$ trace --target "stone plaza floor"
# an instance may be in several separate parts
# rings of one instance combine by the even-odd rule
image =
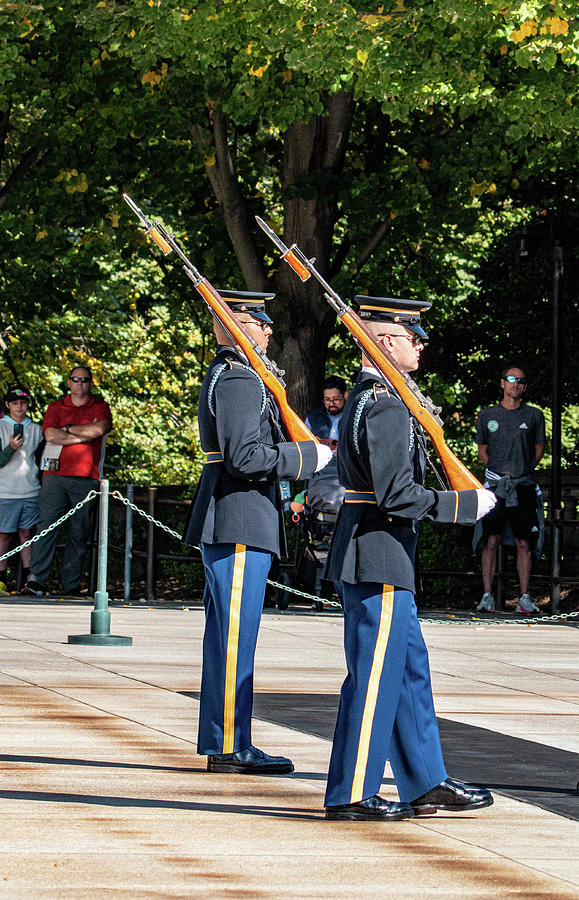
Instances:
[[[579,898],[579,626],[571,624],[491,625],[424,624],[423,629],[430,653],[434,693],[449,775],[492,787],[496,804],[477,813],[445,814],[394,823],[333,823],[323,818],[323,797],[336,707],[344,670],[341,614],[293,610],[264,612],[256,662],[254,743],[270,752],[292,756],[297,771],[288,777],[272,778],[209,774],[195,751],[203,619],[201,607],[113,606],[111,633],[133,637],[132,647],[104,647],[67,644],[68,635],[89,632],[92,602],[26,601],[12,598],[0,601],[0,763],[0,896],[8,898],[196,897],[213,898],[335,898],[496,897]],[[397,800],[391,773],[386,769],[382,794]]]

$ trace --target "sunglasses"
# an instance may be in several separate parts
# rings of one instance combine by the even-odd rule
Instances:
[[[258,320],[239,320],[240,324],[246,325],[253,325],[258,327],[265,331],[267,327],[272,324],[269,322]]]
[[[416,335],[411,336],[406,334],[399,333],[395,333],[388,336],[398,338],[403,338],[411,342],[412,345],[415,346],[422,343],[422,339],[420,336]]]
[[[512,375],[507,375],[503,377],[505,381],[512,384],[515,383],[519,383],[523,385],[527,385],[527,381],[526,377],[520,377]]]
[[[71,376],[70,379],[73,383],[84,383],[82,384],[89,383],[92,379],[88,376]]]

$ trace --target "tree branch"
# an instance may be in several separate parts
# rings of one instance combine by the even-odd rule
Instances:
[[[206,160],[205,169],[213,189],[215,197],[222,211],[227,231],[233,245],[236,255],[247,289],[262,291],[266,289],[266,276],[252,236],[253,231],[229,146],[228,135],[228,121],[212,103],[209,108],[209,122],[211,133],[199,125],[194,124],[191,129],[194,142]]]
[[[358,273],[384,239],[391,227],[392,220],[388,218],[381,223],[368,241],[365,246],[359,254],[355,262],[356,273]]]
[[[0,190],[0,211],[5,207],[11,190],[24,179],[29,170],[39,162],[45,156],[45,151],[37,146],[26,151],[15,169],[7,180],[5,184]]]
[[[3,159],[6,141],[9,129],[10,116],[12,107],[12,102],[10,101],[6,110],[0,114],[0,165]]]
[[[339,246],[330,265],[329,274],[329,279],[330,281],[340,272],[345,260],[346,259],[351,247],[351,239],[347,233]]]

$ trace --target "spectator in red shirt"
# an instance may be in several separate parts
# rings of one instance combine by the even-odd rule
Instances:
[[[109,406],[103,399],[92,395],[92,372],[87,366],[76,366],[71,370],[68,382],[70,393],[63,398],[50,404],[44,416],[43,425],[46,446],[41,464],[44,473],[39,498],[39,512],[38,531],[42,531],[72,508],[93,489],[98,489],[104,459],[105,437],[112,427],[112,419]],[[78,595],[84,556],[90,537],[92,504],[86,504],[68,520],[68,530],[61,576],[63,594],[70,596]],[[44,594],[56,546],[57,530],[53,530],[33,545],[28,580],[23,592],[39,596]]]

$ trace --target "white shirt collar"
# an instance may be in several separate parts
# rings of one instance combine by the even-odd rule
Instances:
[[[383,374],[374,366],[363,366],[361,371],[366,374],[379,379],[380,380],[387,380]]]

